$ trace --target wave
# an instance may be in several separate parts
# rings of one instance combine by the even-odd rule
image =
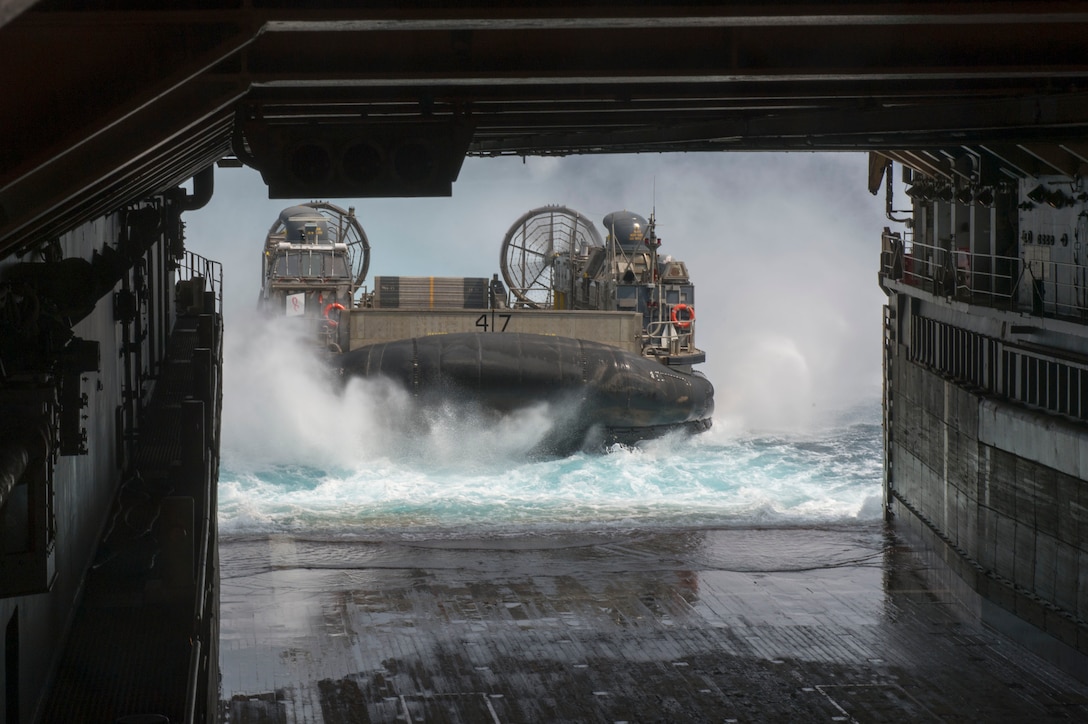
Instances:
[[[527,454],[557,425],[563,424],[565,412],[541,405],[501,418],[470,407],[452,405],[427,411],[423,424],[405,392],[380,382],[356,380],[343,389],[331,384],[323,367],[296,341],[257,327],[228,346],[223,456],[219,489],[219,524],[222,535],[277,534],[365,537],[443,537],[748,525],[817,524],[879,519],[882,458],[878,400],[837,414],[815,433],[751,433],[738,429],[725,414],[710,432],[695,436],[678,433],[630,447],[616,445],[603,454],[581,453],[559,459],[531,459]]]

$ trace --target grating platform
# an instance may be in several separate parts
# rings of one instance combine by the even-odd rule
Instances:
[[[297,540],[283,537],[222,540],[221,675],[225,721],[341,724],[351,722],[718,722],[1088,721],[1088,688],[969,619],[923,581],[920,558],[883,528],[862,526],[824,529],[745,529],[680,531],[612,536],[575,536],[422,542]]]

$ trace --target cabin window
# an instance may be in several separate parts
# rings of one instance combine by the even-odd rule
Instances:
[[[330,271],[329,276],[348,278],[350,277],[350,272],[348,268],[347,259],[341,256],[330,257],[331,265],[332,267]]]
[[[274,277],[292,277],[299,276],[300,259],[297,253],[286,252],[275,258]]]
[[[319,256],[315,259],[314,255],[310,253],[303,253],[300,257],[300,269],[299,274],[302,276],[320,276],[321,268],[321,257]]]
[[[274,277],[327,277],[350,278],[350,271],[346,257],[326,253],[307,251],[302,252],[290,251],[275,258]]]
[[[297,254],[289,254],[286,255],[286,267],[285,276],[300,276],[300,256]]]

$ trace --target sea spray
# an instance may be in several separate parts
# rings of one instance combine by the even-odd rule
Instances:
[[[459,536],[745,525],[809,525],[878,518],[882,451],[877,400],[824,420],[819,433],[748,433],[730,421],[727,412],[713,430],[701,435],[673,434],[632,447],[614,446],[601,454],[580,453],[561,458],[533,458],[527,454],[556,424],[564,424],[563,411],[539,405],[502,417],[469,406],[449,405],[427,410],[422,426],[406,392],[375,380],[341,382],[330,372],[319,351],[270,327],[256,325],[227,346],[223,460],[220,476],[220,529],[224,535],[283,533],[324,537]]]

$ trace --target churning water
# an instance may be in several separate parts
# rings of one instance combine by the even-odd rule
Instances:
[[[373,539],[629,531],[634,529],[771,525],[814,525],[868,521],[878,519],[882,460],[879,400],[827,418],[818,432],[782,434],[744,432],[720,410],[712,431],[694,437],[678,434],[638,445],[556,459],[540,459],[528,454],[553,424],[562,424],[562,411],[538,407],[500,421],[478,411],[452,407],[428,412],[422,430],[405,394],[381,384],[356,381],[342,388],[329,379],[320,362],[304,353],[305,345],[248,337],[228,346],[219,511],[220,532],[225,535],[276,534]]]

